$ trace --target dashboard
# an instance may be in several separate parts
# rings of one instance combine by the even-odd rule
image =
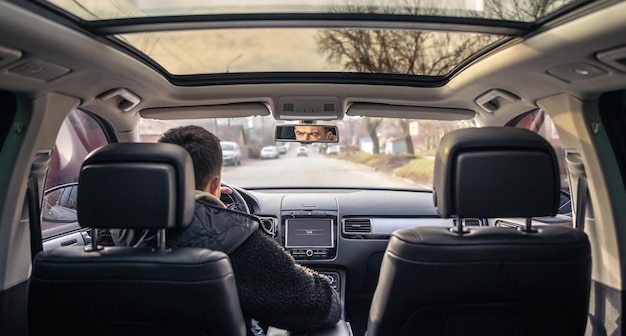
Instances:
[[[433,205],[432,193],[428,191],[371,189],[239,189],[253,213],[261,218],[264,228],[271,233],[278,242],[299,261],[324,264],[330,264],[349,267],[355,256],[360,257],[363,251],[383,251],[392,232],[398,229],[419,226],[441,226],[450,227],[454,225],[454,220],[440,218]]]
[[[346,292],[367,293],[373,292],[378,279],[380,264],[390,236],[395,230],[418,226],[437,226],[452,227],[456,220],[440,218],[433,205],[432,192],[428,190],[336,188],[253,188],[245,189],[231,186],[241,197],[248,211],[260,218],[263,228],[300,263],[332,276],[342,294]],[[72,245],[89,245],[91,239],[86,229],[78,227],[78,222],[44,231],[44,249]],[[487,225],[487,220],[471,219],[466,221],[466,225]],[[234,201],[230,198],[223,200],[227,203]]]
[[[377,189],[295,189],[237,189],[246,201],[252,213],[260,217],[265,230],[271,233],[276,241],[300,263],[332,277],[344,303],[354,306],[363,304],[369,307],[369,301],[375,289],[384,252],[391,234],[394,230],[418,226],[437,226],[450,227],[454,226],[454,219],[440,218],[433,205],[432,191]],[[487,225],[486,220],[467,220],[465,225]]]

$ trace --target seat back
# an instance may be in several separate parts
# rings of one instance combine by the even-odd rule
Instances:
[[[79,246],[61,247],[39,253],[34,260],[29,287],[29,327],[31,335],[85,335],[246,335],[246,328],[239,303],[233,272],[228,256],[222,252],[199,248],[166,249],[163,244],[157,249],[91,245],[87,247]],[[184,228],[192,221],[194,209],[194,174],[191,158],[182,147],[163,143],[122,143],[107,145],[96,150],[86,158],[81,168],[77,198],[78,221],[82,227],[93,228],[150,229],[159,230],[159,242],[164,243],[166,228]]]
[[[556,215],[558,207],[560,183],[557,159],[551,145],[537,134],[522,129],[494,127],[456,130],[443,137],[436,156],[433,195],[436,208],[441,217],[457,217],[457,228],[419,227],[399,230],[393,233],[383,258],[379,279],[370,310],[368,324],[368,336],[391,335],[583,335],[587,320],[591,272],[591,255],[589,242],[585,233],[562,225],[531,226],[529,220],[519,229],[495,226],[481,227],[462,227],[463,218],[531,217]]]

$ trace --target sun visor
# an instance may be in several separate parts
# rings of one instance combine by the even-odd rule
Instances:
[[[352,103],[347,110],[346,115],[352,116],[397,118],[410,119],[443,120],[462,120],[471,119],[476,115],[475,111],[467,109],[446,108],[419,106],[398,105],[375,103]]]
[[[266,104],[261,102],[253,102],[251,103],[239,103],[215,105],[183,106],[160,108],[152,108],[141,110],[140,115],[144,118],[166,120],[189,119],[212,118],[231,118],[255,116],[265,116],[270,115],[270,110]]]

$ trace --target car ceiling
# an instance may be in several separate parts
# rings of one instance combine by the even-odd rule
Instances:
[[[295,82],[271,80],[273,74],[261,73],[248,78],[249,83],[175,86],[157,70],[129,54],[103,37],[93,35],[27,1],[0,2],[0,51],[5,55],[19,55],[14,61],[0,63],[0,86],[33,98],[53,91],[80,99],[83,108],[105,116],[120,133],[133,129],[142,109],[169,107],[181,108],[208,105],[256,102],[266,102],[273,110],[280,97],[310,95],[338,97],[344,109],[354,102],[377,103],[406,106],[430,107],[474,110],[481,125],[501,125],[521,113],[535,108],[537,100],[564,92],[584,100],[593,100],[601,92],[622,87],[626,84],[626,74],[600,61],[597,54],[623,47],[626,28],[623,15],[626,11],[626,3],[613,1],[594,2],[553,22],[548,22],[528,36],[517,38],[491,51],[455,73],[452,77],[430,86],[423,78],[416,78],[413,85],[403,79],[394,85],[377,77],[356,77],[352,80],[315,79],[303,73],[304,79],[294,79]],[[478,97],[496,88],[522,98],[513,102],[505,101],[495,113],[487,113],[474,102]],[[99,99],[105,92],[124,87],[142,98],[139,106],[127,113],[120,111],[116,102]],[[549,74],[556,71],[575,71],[581,64],[599,69],[599,76],[566,81]],[[67,73],[50,80],[31,78],[27,68],[41,65]],[[24,8],[33,8],[49,17],[44,19]],[[562,65],[572,65],[571,69],[561,69]],[[327,25],[337,25],[343,22],[332,21]]]

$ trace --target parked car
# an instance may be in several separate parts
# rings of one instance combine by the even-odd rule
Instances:
[[[279,145],[278,147],[277,145],[277,148],[279,152],[280,155],[286,154],[287,152],[287,146],[283,145]]]
[[[221,141],[220,144],[221,144],[223,159],[223,165],[241,165],[241,155],[242,157],[241,151],[239,145],[235,142]]]
[[[326,148],[326,154],[331,155],[335,155],[340,153],[341,149],[342,148],[338,145],[334,145]]]
[[[438,335],[622,335],[626,300],[626,1],[603,0],[365,1],[235,1],[168,1],[0,0],[0,301],[0,336],[75,335],[99,331],[123,334],[221,334],[217,326],[200,331],[183,309],[213,308],[202,320],[241,312],[236,302],[201,301],[195,287],[190,299],[175,291],[151,290],[147,299],[128,305],[118,305],[117,297],[135,298],[135,291],[101,283],[127,274],[122,262],[109,273],[93,273],[85,279],[71,278],[86,268],[64,268],[62,261],[116,257],[119,250],[96,245],[99,231],[86,225],[74,195],[99,195],[103,190],[80,184],[81,166],[95,149],[110,143],[154,142],[170,127],[193,124],[206,128],[221,139],[243,139],[250,157],[258,157],[260,144],[273,144],[276,124],[327,124],[336,126],[338,139],[346,149],[339,156],[318,155],[322,147],[307,145],[314,153],[304,160],[290,155],[222,170],[221,181],[234,192],[221,202],[261,220],[263,231],[299,263],[325,275],[337,289],[343,317],[336,327],[310,334],[370,336],[409,334]],[[133,207],[94,206],[93,213],[114,214],[123,222],[153,217],[170,221],[187,219],[176,205],[191,194],[176,195],[174,185],[162,187],[163,194],[181,196],[140,216]],[[113,198],[136,194],[140,200],[156,195],[155,188],[129,189],[130,176],[113,174],[103,185]],[[150,258],[202,256],[213,262],[218,250],[148,250]],[[62,284],[56,290],[32,292],[33,284],[54,273]],[[490,156],[453,146],[459,140],[477,141],[476,148],[505,149]],[[452,171],[442,155],[461,154],[463,169]],[[144,120],[167,120],[167,128],[142,128]],[[39,258],[53,252],[66,255],[40,267]],[[522,137],[500,143],[515,128],[529,130]],[[163,273],[173,283],[194,269]],[[307,156],[307,147],[294,140],[295,156]],[[466,181],[456,190],[462,201],[441,190]],[[423,302],[439,304],[416,312],[405,311]],[[424,272],[405,271],[407,260],[424,258],[411,264]],[[478,257],[487,261],[455,268],[459,263]],[[558,231],[562,240],[543,240],[544,234]],[[505,309],[502,298],[516,300],[516,309]],[[177,170],[159,167],[150,173],[169,175]],[[269,325],[267,335],[286,335],[278,327]],[[136,321],[135,333],[117,329]],[[538,248],[519,251],[529,238]],[[543,269],[518,267],[526,259]],[[136,316],[159,321],[148,328]],[[560,270],[581,260],[587,260],[577,269]],[[527,146],[542,145],[532,156],[526,153]],[[460,298],[480,300],[478,305],[455,301]],[[162,230],[159,236],[166,242],[171,231]],[[447,213],[448,206],[467,212]],[[281,312],[296,319],[298,311]],[[529,162],[555,169],[540,170]],[[145,276],[159,274],[146,267]],[[262,157],[278,157],[276,150]],[[581,249],[566,247],[576,241]],[[182,311],[174,317],[168,308]],[[117,323],[102,322],[113,316]],[[153,288],[137,285],[136,291]]]
[[[275,146],[266,146],[264,147],[263,147],[260,154],[262,159],[275,159],[279,158],[279,152],[277,147]]]
[[[304,146],[299,146],[296,150],[296,156],[308,156],[308,148]]]

